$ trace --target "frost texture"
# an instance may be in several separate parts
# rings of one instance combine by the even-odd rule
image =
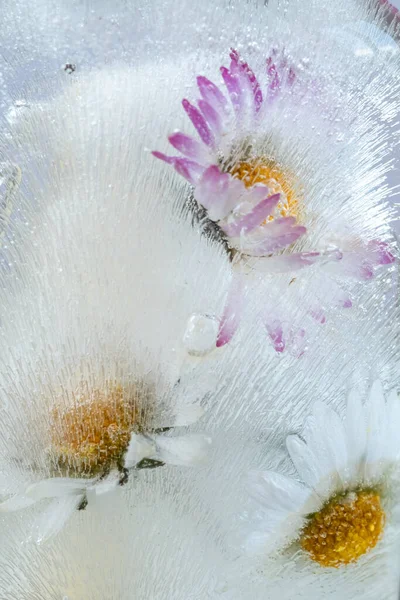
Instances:
[[[396,19],[372,3],[271,0],[267,2],[140,2],[33,2],[4,0],[0,9],[0,41],[5,63],[0,82],[2,102],[1,174],[12,178],[0,186],[1,365],[0,374],[0,491],[2,500],[49,476],[50,412],[57,403],[68,405],[80,381],[99,388],[107,381],[149,380],[159,403],[159,426],[180,407],[199,402],[206,414],[186,432],[209,435],[213,441],[208,462],[190,471],[178,466],[138,470],[123,488],[94,497],[85,510],[76,511],[61,532],[48,542],[37,546],[32,526],[43,507],[1,514],[0,597],[22,600],[106,600],[269,599],[314,598],[382,600],[396,598],[399,575],[396,519],[377,549],[356,565],[333,573],[311,566],[300,552],[282,565],[282,559],[255,559],[242,545],[258,516],[248,497],[248,471],[267,468],[294,475],[284,450],[285,436],[301,430],[315,400],[324,400],[342,414],[347,389],[354,385],[365,394],[372,379],[381,378],[386,391],[399,388],[397,263],[371,281],[351,287],[355,307],[347,311],[330,308],[327,323],[321,327],[306,311],[315,294],[312,269],[302,280],[304,304],[279,279],[256,277],[245,292],[251,297],[239,331],[229,346],[208,353],[209,344],[186,340],[195,315],[210,317],[206,335],[213,335],[215,315],[221,315],[232,276],[227,252],[201,217],[187,207],[191,187],[150,156],[174,129],[188,126],[180,102],[183,97],[196,98],[193,83],[198,73],[214,79],[230,47],[236,47],[256,71],[262,69],[270,49],[283,50],[316,89],[281,116],[276,103],[270,121],[279,132],[280,154],[288,153],[292,167],[309,182],[309,211],[314,215],[307,236],[316,247],[333,222],[342,216],[351,234],[370,240],[378,237],[398,253],[390,223],[394,218],[400,87],[400,54],[391,37],[383,37],[385,22],[390,21],[389,34],[396,35]],[[267,342],[261,316],[270,305],[291,316],[288,329],[307,323],[309,335],[305,354],[276,354]]]

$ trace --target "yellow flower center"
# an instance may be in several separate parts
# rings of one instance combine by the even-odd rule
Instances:
[[[281,193],[281,200],[277,207],[279,212],[282,217],[292,216],[296,218],[299,216],[299,202],[300,192],[296,188],[294,178],[291,174],[282,168],[272,159],[264,158],[236,163],[230,170],[231,175],[243,181],[246,187],[251,187],[258,183],[268,186],[272,194]],[[274,218],[270,216],[269,220]]]
[[[114,466],[118,467],[129,444],[131,433],[137,422],[137,412],[134,401],[131,397],[127,398],[122,386],[116,386],[105,391],[95,390],[76,399],[74,406],[65,410],[54,409],[53,414],[52,445],[51,452],[56,461],[58,468],[70,474],[81,476],[90,476],[107,473]]]
[[[385,523],[385,513],[382,507],[379,494],[374,491],[357,491],[340,498],[336,497],[311,517],[308,524],[302,531],[300,541],[302,547],[314,561],[325,567],[332,567],[336,568],[355,562],[363,555],[375,547],[383,531]]]

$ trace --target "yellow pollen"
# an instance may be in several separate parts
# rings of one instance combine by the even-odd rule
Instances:
[[[325,567],[332,567],[336,568],[355,562],[363,555],[375,547],[381,536],[385,525],[385,513],[382,507],[379,494],[374,491],[359,491],[340,498],[336,497],[322,508],[319,512],[311,516],[309,522],[302,531],[300,541],[302,547],[314,561]]]
[[[265,158],[258,160],[246,161],[237,163],[230,171],[233,176],[241,180],[248,188],[260,183],[269,187],[273,193],[284,192],[283,200],[278,204],[278,211],[282,217],[292,216],[296,218],[299,216],[299,194],[296,190],[293,176],[289,173],[281,168],[275,161]]]
[[[131,434],[137,420],[137,412],[133,403],[126,398],[122,387],[118,386],[105,391],[95,390],[86,397],[78,399],[74,406],[66,410],[54,409],[53,414],[52,445],[51,450],[56,459],[59,468],[81,476],[90,476],[107,473],[110,468],[117,466],[128,446]]]

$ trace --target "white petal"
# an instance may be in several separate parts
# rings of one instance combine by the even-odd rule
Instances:
[[[308,447],[318,459],[321,471],[326,477],[338,480],[345,484],[348,478],[346,471],[347,461],[347,450],[344,426],[338,414],[323,402],[316,402],[313,408],[314,425],[314,429],[309,435],[307,442]],[[324,478],[327,483],[329,481]]]
[[[156,453],[156,447],[152,439],[143,435],[134,433],[131,437],[129,445],[124,458],[124,466],[128,469],[133,468],[137,464],[144,458],[153,458]]]
[[[374,381],[369,394],[368,400],[368,404],[369,408],[377,406],[380,407],[385,404],[385,398],[382,384],[380,380]]]
[[[41,544],[60,532],[68,520],[79,506],[85,496],[83,495],[69,495],[52,501],[46,510],[44,510],[34,525],[35,533],[35,539],[36,543]]]
[[[387,430],[385,456],[388,460],[398,460],[400,456],[400,397],[395,389],[388,397],[386,410],[387,414]]]
[[[276,536],[274,536],[274,532],[279,532],[283,519],[282,513],[279,513],[280,517],[274,520],[269,521],[270,529],[262,531],[253,532],[247,539],[245,545],[246,551],[251,555],[263,554],[268,551],[272,551],[276,545]]]
[[[32,505],[36,503],[37,500],[22,494],[20,495],[16,495],[8,499],[0,504],[0,512],[12,512],[20,510]]]
[[[183,403],[183,402],[176,406],[176,416],[174,426],[186,426],[192,424],[196,422],[202,417],[204,413],[204,409],[197,403]]]
[[[191,435],[175,437],[170,437],[159,435],[152,436],[156,444],[157,450],[156,458],[168,464],[184,466],[190,466],[202,462],[206,457],[212,440],[204,435]]]
[[[311,490],[298,482],[281,474],[272,471],[254,472],[249,473],[250,485],[250,491],[252,495],[260,504],[264,509],[286,512],[298,512],[302,514],[308,514],[319,509],[320,503]]]
[[[386,426],[387,422],[386,417],[386,406],[382,386],[380,381],[375,381],[371,389],[367,404],[367,438],[366,461],[366,469],[365,476],[372,480],[380,478],[382,471],[382,462],[385,456],[385,443],[387,430]]]
[[[287,448],[291,459],[302,481],[309,487],[314,489],[326,474],[321,472],[319,465],[318,460],[303,441],[296,435],[291,435],[287,437],[286,442]]]
[[[251,534],[248,538],[245,546],[247,551],[252,554],[261,554],[265,555],[266,552],[270,552],[276,549],[281,548],[298,537],[299,533],[304,526],[305,520],[303,516],[295,514],[285,519],[283,512],[270,511],[268,514],[268,520],[262,523],[262,529]]]
[[[120,479],[120,475],[117,471],[111,473],[106,477],[102,480],[94,484],[93,488],[97,496],[101,495],[106,494],[113,491],[118,486]]]
[[[36,501],[46,498],[56,498],[66,496],[71,496],[82,495],[85,491],[87,487],[91,484],[91,480],[85,479],[61,478],[56,477],[43,480],[33,484],[27,488],[26,495]]]
[[[354,389],[348,394],[346,417],[345,425],[349,463],[349,467],[354,477],[358,475],[361,464],[364,459],[366,451],[367,435],[367,427],[365,410],[363,406],[360,393]]]

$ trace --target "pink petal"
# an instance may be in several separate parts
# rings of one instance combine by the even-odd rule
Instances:
[[[260,260],[256,263],[255,268],[260,271],[268,273],[287,273],[307,267],[311,266],[320,259],[320,252],[303,252],[301,253],[297,253],[274,256]]]
[[[321,308],[323,307],[315,307],[309,310],[309,312],[310,316],[316,321],[321,324],[325,324],[326,322],[326,316],[325,311]]]
[[[228,102],[224,95],[217,86],[205,77],[201,76],[197,76],[197,82],[200,93],[204,100],[219,112],[227,112],[228,108]]]
[[[314,252],[306,252],[287,254],[269,257],[262,260],[256,265],[257,270],[270,273],[285,273],[311,266],[317,263],[325,264],[332,262],[341,262],[343,255],[336,247],[335,249],[322,252],[312,251]]]
[[[347,298],[343,300],[342,304],[342,308],[352,308],[353,304],[350,298]]]
[[[242,105],[242,91],[240,85],[238,76],[234,75],[225,67],[221,67],[220,69],[223,79],[228,91],[231,101],[236,113],[240,112]]]
[[[217,338],[216,346],[221,347],[230,342],[236,331],[239,325],[245,304],[245,298],[246,286],[242,274],[234,274],[231,284],[221,320]]]
[[[183,158],[179,157],[171,157],[157,151],[152,151],[153,156],[173,166],[178,173],[186,179],[193,185],[195,185],[204,171],[204,168],[197,163],[188,159]]]
[[[222,133],[222,121],[220,115],[209,103],[204,100],[200,99],[198,102],[199,107],[203,115],[207,121],[214,133],[218,136]]]
[[[218,221],[226,217],[238,203],[245,190],[243,182],[233,178],[228,173],[221,173],[219,169],[215,164],[204,171],[203,175],[198,184],[195,191],[196,200],[208,210],[209,218],[214,221]]]
[[[195,140],[191,137],[181,132],[177,132],[169,136],[169,141],[173,147],[186,156],[197,161],[207,161],[207,151],[202,144]]]
[[[349,251],[344,253],[342,262],[337,265],[333,266],[333,270],[343,277],[347,277],[354,278],[360,281],[367,281],[374,278],[374,271],[372,263],[366,259],[367,255],[365,251],[361,252],[355,252]]]
[[[277,50],[273,50],[270,57],[269,56],[266,62],[267,68],[267,73],[269,77],[269,84],[268,88],[270,97],[274,97],[282,86],[283,82],[290,86],[294,85],[296,74],[292,67],[288,67],[288,62],[286,58],[279,55]]]
[[[390,249],[390,246],[386,243],[382,241],[378,240],[373,240],[368,243],[367,248],[368,252],[373,253],[371,258],[374,265],[384,265],[393,264],[396,260]]]
[[[296,220],[292,217],[284,217],[286,218],[277,219],[262,226],[262,232],[263,236],[261,239],[253,240],[250,238],[245,242],[246,246],[243,250],[247,249],[252,256],[262,256],[282,249],[290,245],[300,237],[306,233],[306,229],[304,226],[296,225]]]
[[[272,58],[273,57],[268,57],[267,61],[267,73],[269,77],[269,91],[273,94],[279,89],[280,85],[280,79],[277,67]]]
[[[280,353],[284,352],[285,348],[285,343],[283,335],[283,330],[281,321],[275,318],[273,321],[265,323],[266,328],[271,341],[274,348],[276,352]]]
[[[256,113],[260,110],[263,100],[262,92],[258,81],[254,73],[247,63],[241,60],[239,54],[236,50],[232,49],[230,55],[232,61],[242,72],[247,78],[250,84],[253,94],[254,98],[254,102]]]
[[[265,326],[275,351],[282,354],[285,350],[298,359],[304,354],[305,348],[305,330],[300,327],[291,327],[293,326],[286,327],[287,331],[284,330],[284,323],[277,317],[265,321]]]
[[[210,147],[214,147],[215,143],[214,137],[206,121],[200,111],[185,98],[182,102],[184,109],[188,115],[192,122],[200,137],[205,144]]]
[[[229,237],[235,237],[242,234],[246,234],[254,229],[262,223],[266,218],[272,214],[280,199],[280,194],[276,194],[266,198],[259,203],[247,214],[235,223],[222,226],[222,228]]]

